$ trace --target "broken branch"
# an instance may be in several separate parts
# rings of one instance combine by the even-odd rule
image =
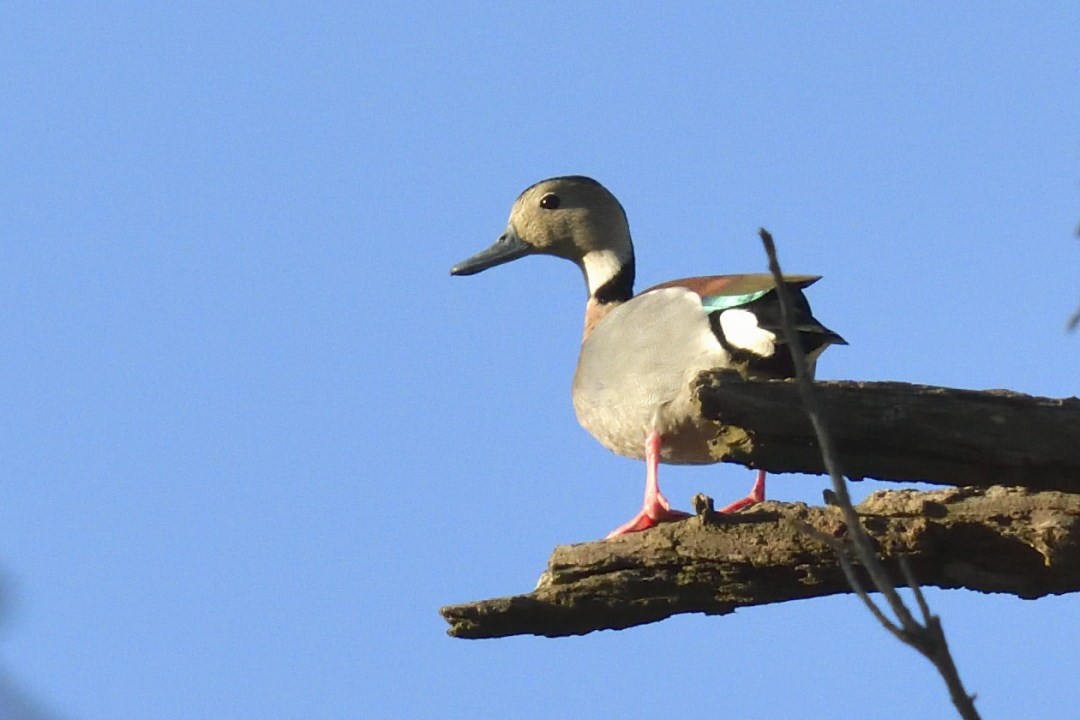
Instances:
[[[680,613],[731,614],[738,608],[852,592],[832,547],[797,528],[798,521],[830,536],[842,536],[847,530],[839,508],[768,502],[730,517],[710,514],[609,540],[556,547],[536,589],[529,593],[444,607],[441,612],[455,638],[490,638],[526,634],[552,637],[583,634],[602,629],[619,629],[658,621]],[[876,492],[857,507],[864,526],[897,587],[907,586],[898,563],[903,556],[922,585],[1011,594],[1028,599],[1080,590],[1080,496],[1056,492],[1032,493],[1024,488],[954,488],[929,492],[906,490]],[[865,586],[868,580],[859,565],[854,566]]]
[[[975,391],[893,382],[815,381],[815,394],[829,423],[829,430],[847,478],[969,486],[1022,485],[1034,490],[1080,491],[1080,399],[1036,397],[1003,390]],[[744,382],[732,373],[708,372],[698,377],[698,395],[704,415],[718,423],[713,452],[718,459],[776,472],[826,473],[813,427],[802,409],[798,388],[793,381]]]

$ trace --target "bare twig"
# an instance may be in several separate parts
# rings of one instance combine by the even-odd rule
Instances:
[[[1067,321],[1066,328],[1067,331],[1074,331],[1080,324],[1080,306],[1077,308]],[[1080,226],[1078,226],[1076,230],[1076,235],[1080,237]]]
[[[898,622],[889,622],[858,584],[851,585],[886,629],[929,659],[944,679],[953,702],[962,718],[969,720],[979,720],[972,697],[964,688],[948,648],[938,616],[932,615],[913,576],[908,573],[908,584],[914,593],[923,615],[923,624],[918,623],[904,603],[878,556],[851,502],[846,483],[836,460],[836,452],[815,396],[805,357],[793,325],[791,303],[779,264],[772,236],[762,227],[759,233],[768,256],[770,270],[776,282],[780,302],[783,333],[789,347],[796,371],[796,379],[806,411],[814,427],[825,464],[832,481],[836,499],[848,525],[847,535],[857,559],[869,576],[875,589],[882,594]],[[838,550],[838,556],[850,583],[855,579],[854,569],[844,550]]]
[[[874,601],[870,598],[858,576],[855,568],[848,555],[847,547],[841,539],[829,535],[802,521],[796,521],[792,523],[802,532],[828,545],[836,554],[836,558],[846,580],[851,588],[879,623],[900,640],[904,641],[901,628],[884,614]],[[834,502],[829,504],[840,505]]]

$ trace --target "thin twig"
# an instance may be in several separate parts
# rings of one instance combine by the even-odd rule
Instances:
[[[759,233],[768,256],[770,270],[774,278],[780,303],[783,334],[788,345],[796,372],[796,380],[805,409],[817,436],[824,463],[832,481],[837,503],[843,513],[848,526],[847,535],[856,557],[867,573],[875,589],[882,594],[898,622],[894,623],[887,618],[865,592],[858,581],[851,562],[843,548],[837,549],[837,555],[849,583],[882,625],[899,639],[917,650],[932,662],[946,683],[951,698],[963,720],[980,720],[972,698],[964,688],[950,653],[939,619],[932,614],[908,567],[901,565],[922,612],[924,624],[917,622],[901,598],[863,528],[850,498],[845,480],[836,461],[836,451],[815,395],[805,356],[794,327],[789,291],[784,282],[772,237],[763,227]]]
[[[823,417],[823,413],[814,393],[804,354],[794,327],[788,290],[783,281],[772,236],[762,228],[760,233],[769,258],[769,266],[777,285],[777,293],[780,300],[782,328],[793,359],[798,387],[806,411],[817,436],[826,469],[832,480],[838,503],[844,514],[846,522],[856,530],[849,535],[858,558],[862,562],[874,585],[883,595],[902,626],[913,625],[914,620],[896,591],[895,587],[884,568],[877,560],[877,554],[868,536],[861,529],[860,521],[851,501],[847,486],[836,459],[837,454]]]
[[[805,534],[814,538],[833,549],[844,576],[851,588],[875,618],[891,633],[902,641],[906,642],[902,635],[902,629],[886,616],[869,596],[862,584],[849,557],[844,542],[838,538],[831,536],[804,522],[795,520],[793,523],[796,528]]]
[[[1080,324],[1080,307],[1078,307],[1068,319],[1066,325],[1066,331],[1074,331]],[[1076,230],[1076,235],[1080,236],[1080,226],[1078,226]]]
[[[924,625],[929,625],[933,617],[920,585],[917,581],[906,557],[902,555],[898,557],[898,559],[901,571],[904,576],[907,586],[912,590],[921,613]]]

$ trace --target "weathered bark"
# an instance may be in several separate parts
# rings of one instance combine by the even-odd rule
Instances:
[[[769,502],[730,517],[703,512],[698,517],[610,540],[556,548],[536,590],[525,594],[445,607],[441,611],[454,637],[487,638],[521,634],[556,636],[582,634],[601,629],[617,629],[657,621],[679,613],[729,614],[741,607],[851,592],[832,550],[797,527],[798,521],[836,537],[845,531],[838,508]],[[856,508],[899,587],[904,584],[897,567],[897,557],[906,557],[921,585],[1007,593],[1028,599],[1080,590],[1080,496],[1057,492],[1030,492],[1025,488],[957,488],[923,493],[907,490],[877,492]]]
[[[973,391],[890,382],[827,381],[815,383],[815,393],[822,406],[845,475],[853,479],[871,478],[892,481],[921,481],[935,484],[986,487],[997,485],[1021,485],[1030,489],[1080,492],[1080,400],[1040,398],[1003,390]],[[777,472],[824,473],[824,467],[816,439],[793,381],[743,382],[730,373],[705,373],[698,378],[698,393],[703,415],[719,423],[713,454],[718,459]]]
[[[1080,494],[1080,468],[1080,400],[1038,398],[1002,390],[982,392],[884,382],[817,382],[814,387],[848,477],[972,486],[927,493],[900,491],[877,493],[857,509],[898,585],[897,557],[906,557],[922,585],[1011,593],[1026,598],[1080,590]],[[454,636],[479,638],[521,634],[558,636],[629,627],[688,612],[727,614],[740,607],[851,592],[832,550],[797,527],[799,521],[832,535],[845,532],[838,509],[766,502],[748,512],[718,517],[708,512],[690,520],[607,541],[556,548],[538,587],[531,593],[442,608]],[[817,441],[793,382],[744,382],[728,373],[705,373],[697,381],[702,414],[717,423],[714,457],[776,472],[824,473]]]

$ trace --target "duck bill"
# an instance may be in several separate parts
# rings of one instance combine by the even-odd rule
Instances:
[[[462,276],[475,274],[492,267],[510,262],[533,252],[533,248],[522,240],[512,227],[508,227],[501,237],[490,247],[454,265],[450,271],[451,275]]]

